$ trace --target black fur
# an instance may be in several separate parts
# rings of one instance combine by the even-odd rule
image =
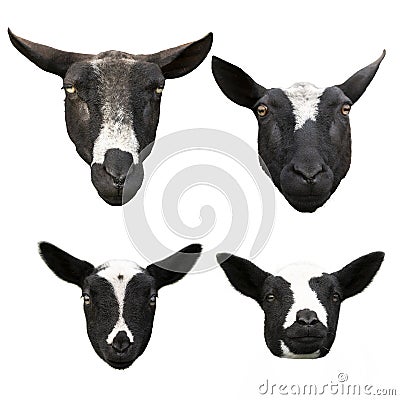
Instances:
[[[222,92],[232,101],[253,111],[258,121],[259,128],[258,139],[258,153],[268,169],[267,173],[271,178],[276,186],[295,209],[302,212],[313,212],[324,204],[334,192],[350,167],[351,157],[351,142],[349,117],[340,113],[343,105],[351,105],[357,101],[374,77],[385,54],[383,51],[382,56],[375,62],[356,73],[343,84],[327,88],[320,98],[316,121],[308,120],[303,127],[295,131],[295,119],[291,102],[281,89],[266,89],[257,83],[239,67],[213,56],[212,65],[213,75]],[[266,116],[259,116],[256,109],[261,105],[269,107]]]

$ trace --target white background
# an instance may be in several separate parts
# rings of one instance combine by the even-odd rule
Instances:
[[[36,398],[45,399],[123,398],[174,399],[258,399],[258,387],[267,380],[274,383],[331,383],[341,371],[348,374],[352,383],[365,383],[388,388],[397,386],[399,349],[398,286],[400,254],[398,228],[399,75],[400,63],[398,14],[395,1],[364,2],[276,1],[241,2],[227,1],[136,1],[88,2],[71,0],[66,2],[26,1],[3,2],[0,15],[2,144],[1,149],[1,226],[2,238],[1,321],[1,375],[0,396],[4,399]],[[330,200],[313,215],[295,212],[280,194],[276,194],[276,222],[270,241],[255,262],[269,272],[286,263],[305,260],[322,265],[330,273],[365,253],[381,249],[388,254],[373,284],[363,293],[343,304],[336,341],[329,356],[319,360],[284,360],[273,357],[263,341],[263,313],[253,301],[234,292],[220,268],[204,274],[191,275],[175,285],[161,290],[151,342],[143,355],[126,371],[115,371],[95,355],[86,334],[79,289],[56,278],[38,257],[36,245],[43,239],[97,265],[111,258],[129,258],[145,264],[133,247],[126,233],[121,208],[109,207],[98,196],[90,181],[90,168],[80,159],[66,133],[60,78],[39,70],[12,47],[5,32],[8,25],[21,37],[66,50],[94,53],[110,49],[149,53],[200,38],[211,30],[215,33],[212,53],[244,68],[257,81],[267,87],[286,87],[297,81],[310,81],[321,87],[341,83],[357,70],[375,60],[385,47],[388,53],[370,87],[351,111],[353,155],[350,171]],[[230,132],[257,148],[257,123],[251,112],[234,104],[224,97],[212,79],[210,55],[200,67],[186,77],[167,82],[162,103],[158,137],[187,128],[208,127]]]

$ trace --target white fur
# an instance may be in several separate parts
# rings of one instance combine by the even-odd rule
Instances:
[[[288,88],[283,90],[286,95],[289,99],[292,105],[296,123],[295,127],[295,131],[303,127],[306,121],[309,120],[315,121],[318,111],[318,105],[320,101],[320,97],[325,89],[318,88],[310,83],[301,82],[295,84]]]
[[[314,277],[318,277],[322,276],[322,270],[316,266],[308,264],[292,264],[280,270],[277,274],[290,283],[294,298],[294,302],[286,317],[284,325],[285,329],[292,325],[296,320],[296,315],[299,310],[307,309],[316,312],[319,320],[326,326],[328,317],[326,309],[319,300],[315,291],[312,290],[309,284],[309,280]]]
[[[133,276],[143,272],[143,269],[134,262],[125,260],[111,260],[104,264],[99,269],[98,275],[111,283],[113,287],[115,296],[118,302],[119,308],[119,317],[117,322],[107,338],[107,343],[111,344],[118,332],[125,331],[130,341],[133,342],[134,338],[132,333],[129,329],[123,317],[123,313],[125,294],[127,285]]]
[[[104,102],[102,109],[102,115],[103,121],[99,135],[96,139],[94,144],[92,165],[96,163],[102,164],[107,150],[112,149],[118,149],[132,154],[134,164],[139,163],[139,146],[133,127],[133,122],[131,118],[130,110],[126,110],[118,101],[118,95],[114,92],[119,89],[115,85],[114,79],[118,79],[118,77],[114,77],[111,83],[108,78],[102,71],[102,66],[103,60],[96,60],[91,63],[94,70],[100,79],[100,95]],[[128,59],[119,62],[134,63],[135,60]]]
[[[306,354],[296,354],[290,351],[288,347],[285,345],[283,341],[281,341],[282,357],[286,358],[295,359],[313,359],[318,358],[320,354],[320,350],[315,351],[317,352]]]

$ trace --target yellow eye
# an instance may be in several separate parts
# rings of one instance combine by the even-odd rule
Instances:
[[[344,104],[341,109],[341,113],[344,115],[349,115],[351,108],[352,107],[348,104]]]
[[[155,306],[156,304],[156,299],[157,295],[152,295],[150,299],[150,306]]]
[[[340,301],[340,297],[339,294],[335,293],[333,296],[333,301],[336,303]]]
[[[161,94],[163,92],[163,88],[161,87],[157,87],[159,88],[156,88],[155,92],[158,94]]]
[[[87,294],[83,294],[82,296],[84,300],[84,304],[86,305],[90,305],[91,301],[90,296]]]
[[[70,94],[72,94],[76,92],[76,88],[72,85],[67,85],[69,86],[64,86],[65,91]]]
[[[260,117],[264,117],[268,112],[268,107],[266,105],[262,104],[260,104],[257,108],[257,113]]]

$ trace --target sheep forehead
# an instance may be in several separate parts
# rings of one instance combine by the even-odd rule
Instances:
[[[313,278],[317,278],[322,276],[323,272],[321,268],[315,265],[309,264],[292,264],[281,269],[280,271],[276,274],[284,279],[290,284],[290,288],[293,294],[293,303],[286,317],[284,328],[287,328],[293,324],[296,320],[296,313],[303,309],[309,309],[316,312],[321,322],[327,326],[327,311],[318,298],[317,294],[310,286],[310,280]]]
[[[113,285],[120,285],[123,283],[127,284],[134,276],[145,271],[145,270],[136,263],[132,261],[126,260],[110,260],[98,267],[97,271],[97,275],[109,281]]]
[[[103,58],[95,59],[90,62],[94,73],[98,80],[102,97],[120,98],[119,92],[122,91],[121,95],[124,94],[122,89],[127,89],[126,80],[131,72],[131,68],[136,62],[136,60],[129,58],[122,58],[107,57]]]
[[[108,58],[97,59],[90,62],[94,73],[98,80],[99,88],[98,88],[102,98],[107,101],[110,100],[122,102],[122,98],[126,97],[126,92],[130,90],[130,88],[127,82],[132,70],[132,66],[137,62],[133,59],[123,58],[120,59]]]
[[[294,84],[290,87],[282,90],[290,101],[292,105],[296,123],[295,127],[295,131],[302,128],[306,121],[309,120],[315,121],[318,113],[318,106],[321,96],[325,90],[325,88],[319,88],[312,84],[307,82],[299,82]]]

